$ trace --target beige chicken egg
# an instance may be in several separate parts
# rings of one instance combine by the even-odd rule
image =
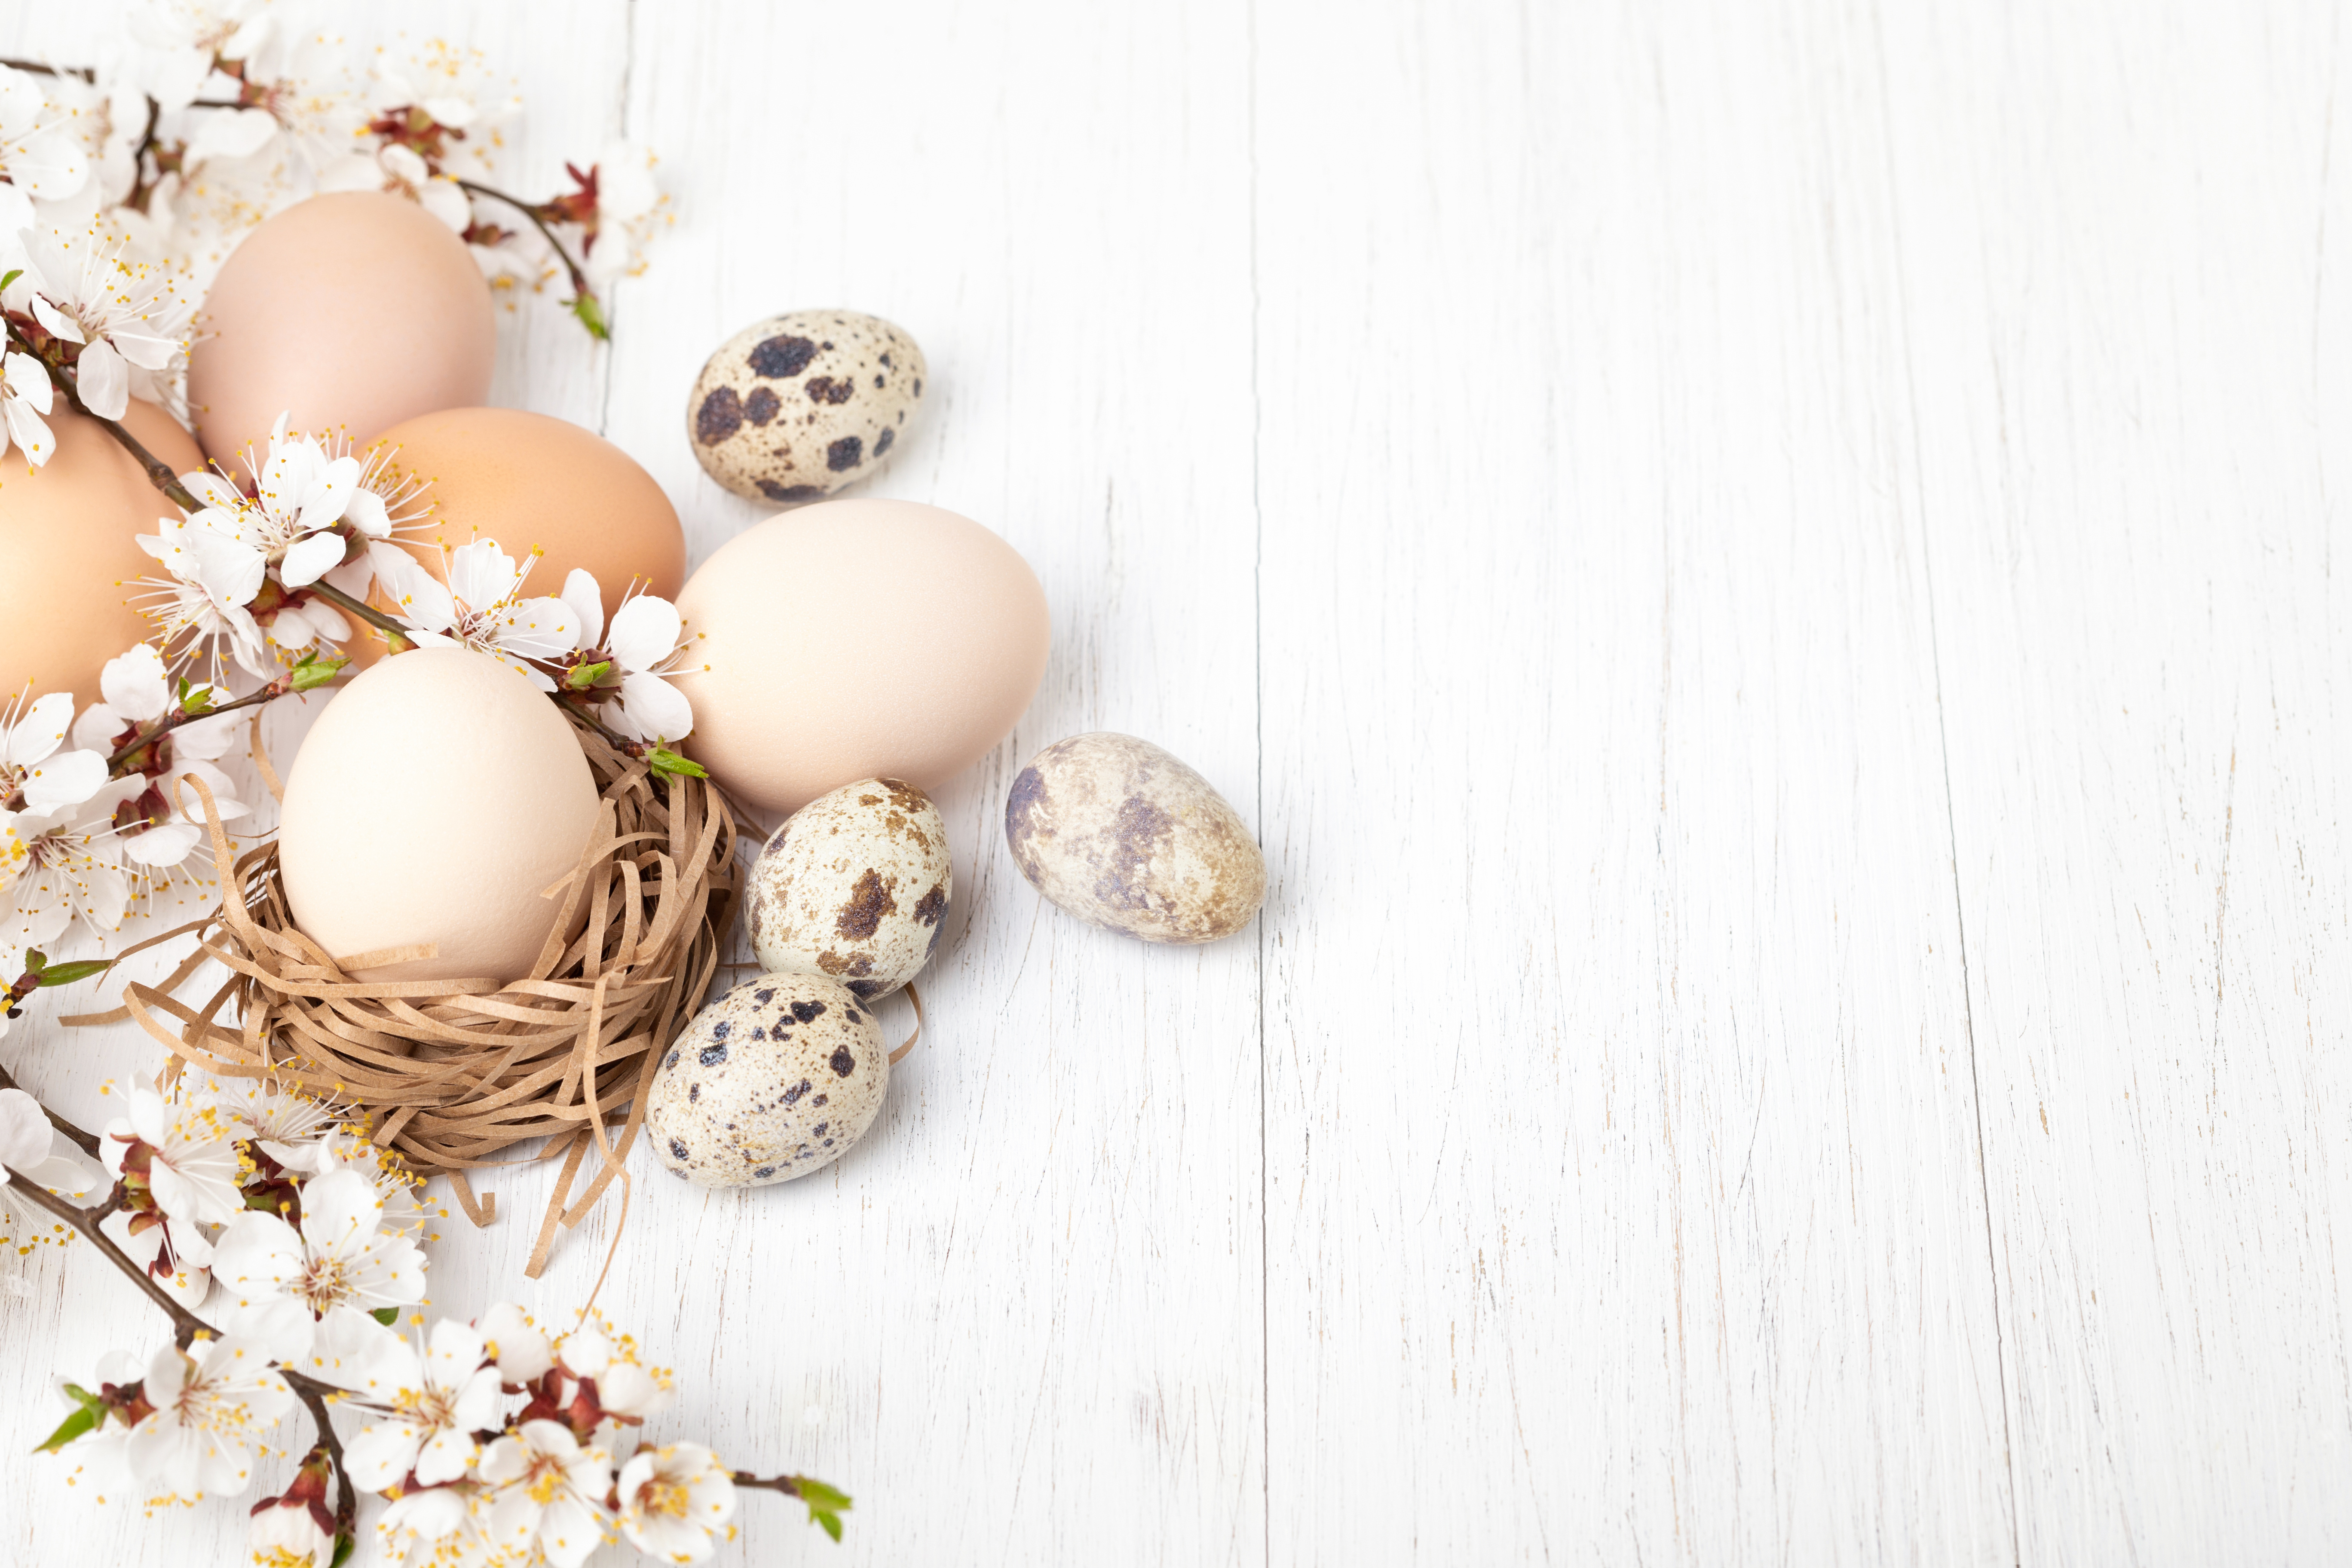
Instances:
[[[542,893],[575,868],[600,818],[600,795],[573,729],[529,679],[499,660],[464,647],[422,647],[382,660],[337,693],[305,737],[286,779],[278,852],[284,889],[298,928],[340,960],[411,944],[434,943],[436,956],[350,970],[362,981],[488,977],[506,984],[528,975],[563,905]]]
[[[696,727],[686,750],[735,796],[766,811],[792,811],[847,781],[890,776],[934,789],[1001,742],[1028,705],[1045,670],[1051,626],[1043,586],[1018,552],[984,526],[942,509],[907,501],[859,498],[812,505],[767,520],[727,542],[693,574],[677,603],[695,650],[675,682],[692,705]]]
[[[944,826],[933,803],[919,787],[895,779],[867,779],[827,793],[793,814],[765,844],[752,869],[746,926],[760,963],[770,972],[823,975],[837,981],[868,1001],[895,992],[921,970],[937,945],[951,896],[950,865]]]

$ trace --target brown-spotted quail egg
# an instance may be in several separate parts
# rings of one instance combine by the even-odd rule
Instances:
[[[658,1159],[674,1173],[699,1186],[726,1187],[770,1184],[808,1174],[846,1153],[870,1128],[883,1103],[889,1078],[888,1055],[874,1016],[840,984],[818,975],[766,974],[738,984],[700,1010],[667,1052],[649,1094],[646,1125]]]
[[[951,894],[950,865],[943,822],[924,791],[898,779],[876,778],[845,785],[814,800],[789,817],[764,846],[751,871],[747,926],[759,962],[768,971],[828,976],[870,1000],[896,991],[922,968],[938,942]]]
[[[741,496],[781,502],[816,500],[872,472],[901,439],[924,395],[927,368],[919,346],[904,330],[878,318],[846,310],[811,310],[777,315],[736,333],[709,359],[694,386],[687,411],[690,444],[702,467],[719,484]]]
[[[1166,751],[1137,737],[1096,731],[1066,739],[1043,750],[1017,777],[1008,795],[1005,817],[1008,844],[1024,876],[1048,900],[1081,920],[1153,942],[1186,944],[1215,941],[1243,930],[1264,901],[1266,876],[1263,854],[1238,814],[1199,773]]]

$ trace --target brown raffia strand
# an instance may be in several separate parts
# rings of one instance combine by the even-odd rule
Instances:
[[[585,730],[576,731],[602,795],[601,820],[576,869],[546,891],[562,910],[529,977],[502,986],[493,979],[356,982],[350,972],[432,952],[418,946],[334,959],[293,925],[271,841],[235,855],[202,781],[187,780],[201,798],[224,897],[222,909],[195,925],[199,952],[232,972],[213,997],[193,1008],[169,994],[189,967],[161,986],[127,985],[123,1010],[183,1062],[219,1077],[263,1077],[369,1112],[377,1142],[396,1150],[419,1173],[448,1175],[460,1208],[478,1226],[495,1217],[493,1194],[476,1194],[467,1173],[512,1163],[496,1157],[527,1141],[546,1140],[528,1159],[563,1161],[525,1272],[540,1276],[561,1226],[575,1226],[616,1176],[628,1193],[624,1163],[642,1123],[651,1080],[667,1045],[700,1005],[714,977],[741,888],[732,854],[739,828],[733,809],[705,780],[671,776],[657,782],[647,766]],[[572,1191],[593,1148],[599,1164],[583,1192]]]

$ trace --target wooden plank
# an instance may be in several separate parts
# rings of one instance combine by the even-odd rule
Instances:
[[[922,984],[929,1024],[866,1147],[819,1177],[749,1196],[704,1196],[647,1169],[628,1241],[627,1312],[648,1341],[677,1347],[687,1396],[670,1429],[710,1432],[734,1461],[829,1476],[859,1498],[844,1562],[1257,1562],[1263,1555],[1257,949],[1250,938],[1192,952],[1152,949],[1076,924],[1036,900],[1003,845],[1003,795],[1026,756],[1060,736],[1103,727],[1145,735],[1189,760],[1247,809],[1256,769],[1249,479],[1247,210],[1244,39],[1238,5],[1019,11],[927,3],[891,14],[748,5],[702,11],[690,26],[640,6],[629,118],[677,179],[681,223],[646,276],[621,289],[609,433],[648,463],[682,506],[696,557],[772,510],[728,496],[699,473],[684,436],[687,392],[706,354],[739,328],[780,310],[843,306],[887,316],[917,336],[931,370],[926,408],[867,492],[941,503],[994,527],[1038,568],[1055,623],[1046,686],[1011,741],[942,796],[958,879],[949,935]],[[746,1509],[741,1561],[826,1550],[787,1509]],[[875,636],[920,637],[875,583]],[[598,1241],[583,1234],[562,1266],[579,1279]]]
[[[1903,363],[1878,62],[1867,27],[1834,5],[1638,8],[1262,8],[1255,44],[1265,831],[1278,870],[1266,931],[1270,1549],[1279,1562],[2007,1562],[2012,1547],[2000,1394]]]
[[[1888,43],[1922,454],[2002,1320],[2007,1332],[2021,1556],[2028,1563],[2341,1562],[2352,1549],[2346,1257],[2352,1213],[2346,807],[2347,647],[2342,443],[2352,392],[2345,369],[2352,123],[2338,100],[2348,44],[2329,7],[2181,5],[2098,10],[1991,6],[1940,20],[1891,18]]]

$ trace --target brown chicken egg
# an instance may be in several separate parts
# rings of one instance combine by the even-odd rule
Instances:
[[[136,536],[155,533],[159,518],[174,511],[131,457],[97,422],[59,408],[48,417],[57,448],[46,466],[26,473],[21,452],[0,458],[0,702],[30,688],[31,696],[68,690],[79,707],[99,700],[99,679],[104,663],[146,637],[153,627],[128,604],[131,579],[163,573],[138,546]],[[196,443],[167,413],[133,398],[122,423],[148,449],[180,473],[203,467]]]
[[[494,539],[520,563],[535,548],[545,552],[531,567],[526,594],[560,595],[571,569],[585,569],[598,580],[609,625],[634,577],[656,595],[675,600],[684,583],[686,547],[677,514],[657,482],[621,448],[585,428],[549,416],[509,409],[467,407],[424,415],[387,429],[373,445],[390,451],[393,473],[428,486],[420,494],[433,510],[407,545],[436,578],[445,575],[444,545],[452,550],[478,539]],[[362,637],[352,649],[365,663],[382,653],[379,641]]]
[[[481,404],[488,395],[495,353],[495,316],[489,290],[463,241],[415,202],[380,192],[347,192],[315,195],[267,219],[231,253],[207,293],[190,361],[189,395],[203,450],[241,478],[240,453],[264,442],[281,411],[294,429],[367,440],[399,422],[433,410]]]

